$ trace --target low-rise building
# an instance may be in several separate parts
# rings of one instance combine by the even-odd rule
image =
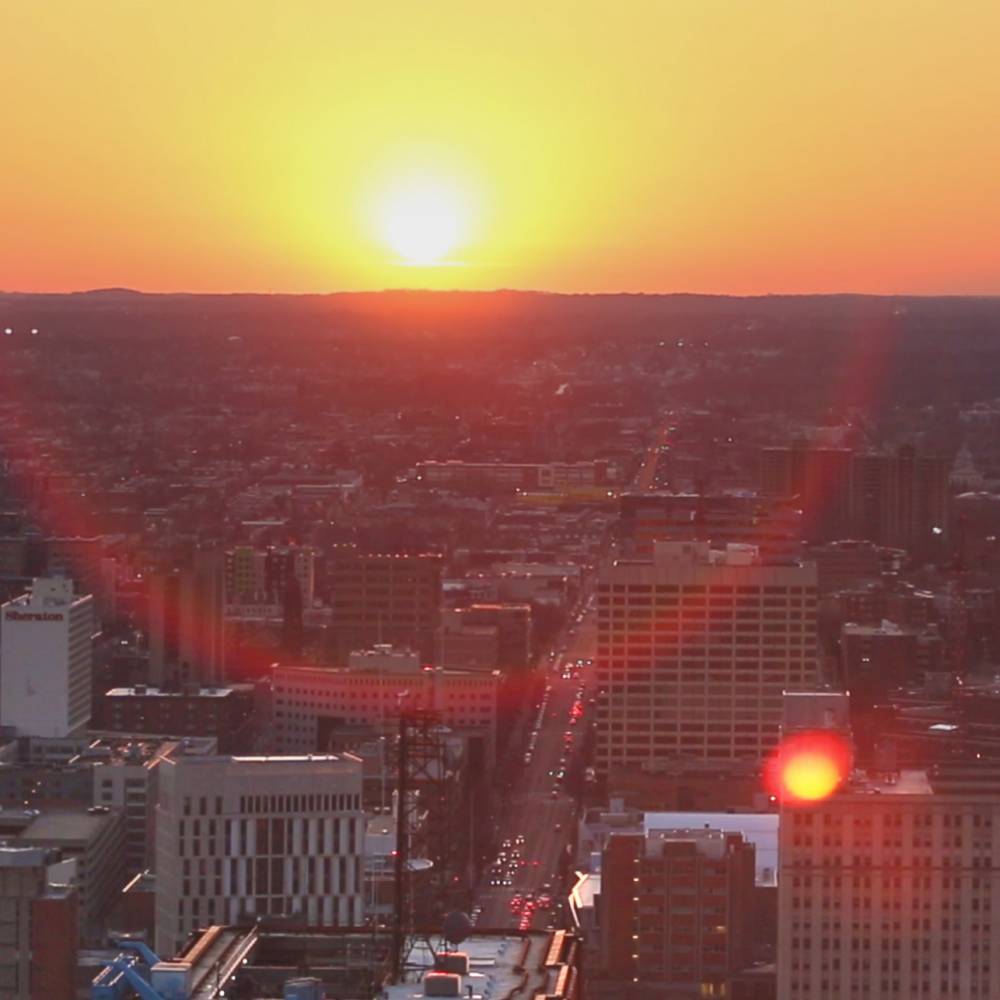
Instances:
[[[281,752],[311,752],[323,750],[338,727],[364,725],[382,729],[395,726],[401,707],[438,711],[443,724],[457,731],[482,737],[489,762],[496,756],[497,701],[500,676],[498,671],[451,670],[422,666],[416,653],[377,646],[374,650],[352,654],[347,668],[326,668],[274,665],[272,672],[275,739]]]
[[[118,687],[108,690],[100,700],[100,720],[103,729],[114,732],[172,737],[211,737],[217,740],[220,751],[229,752],[249,749],[253,740],[255,696],[252,685],[245,684],[211,687],[189,684],[176,689],[138,684],[130,687]]]

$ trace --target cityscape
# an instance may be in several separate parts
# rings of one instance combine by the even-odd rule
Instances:
[[[1000,1000],[1000,287],[994,247],[1000,197],[991,117],[1000,80],[981,47],[1000,25],[990,6],[971,3],[965,17],[928,7],[710,4],[524,5],[293,3],[179,1],[172,9],[60,1],[0,9],[13,102],[0,186],[0,848],[0,1000]]]

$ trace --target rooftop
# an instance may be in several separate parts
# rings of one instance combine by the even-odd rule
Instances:
[[[129,687],[115,687],[106,692],[106,697],[171,697],[176,698],[187,697],[224,698],[233,694],[235,689],[231,687],[202,687],[195,689],[165,689],[141,684]]]
[[[22,843],[74,843],[90,841],[97,836],[104,826],[113,821],[117,814],[106,809],[102,811],[93,811],[87,810],[42,812],[35,816],[15,839]]]
[[[851,778],[848,789],[849,794],[864,795],[919,795],[928,796],[934,793],[926,770],[903,770],[894,774],[886,775],[875,775],[857,771]]]
[[[647,812],[644,818],[643,832],[648,836],[652,831],[673,830],[688,832],[698,829],[720,831],[724,833],[741,833],[746,841],[753,843],[756,849],[755,866],[755,881],[758,886],[772,886],[776,884],[777,874],[779,814],[775,813],[662,812]]]
[[[543,931],[523,935],[481,936],[470,937],[457,948],[469,956],[469,974],[463,978],[460,994],[463,998],[471,996],[475,1000],[492,997],[500,998],[514,994],[529,997],[545,990],[547,978],[543,969],[549,946],[549,935]],[[385,1000],[421,1000],[425,996],[423,979],[424,973],[433,970],[435,961],[425,945],[418,945],[410,955],[410,965],[415,968],[408,975],[410,981],[389,986],[384,991]]]

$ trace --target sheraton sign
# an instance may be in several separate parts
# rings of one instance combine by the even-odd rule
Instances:
[[[52,622],[64,620],[64,613],[60,612],[25,612],[14,610],[7,610],[4,616],[4,621],[25,622]]]

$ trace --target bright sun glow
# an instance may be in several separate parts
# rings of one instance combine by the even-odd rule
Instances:
[[[765,779],[769,792],[785,806],[804,805],[822,800],[832,795],[850,774],[852,753],[850,743],[835,730],[808,730],[793,734],[783,740],[768,762],[765,771]]]
[[[400,183],[391,188],[379,199],[377,211],[377,226],[380,238],[407,265],[428,266],[441,265],[467,235],[469,212],[462,193],[455,187],[434,179],[419,178]]]
[[[826,798],[834,791],[841,780],[841,775],[835,762],[824,754],[816,752],[801,752],[790,759],[783,770],[782,779],[787,794],[804,801],[814,801]]]

